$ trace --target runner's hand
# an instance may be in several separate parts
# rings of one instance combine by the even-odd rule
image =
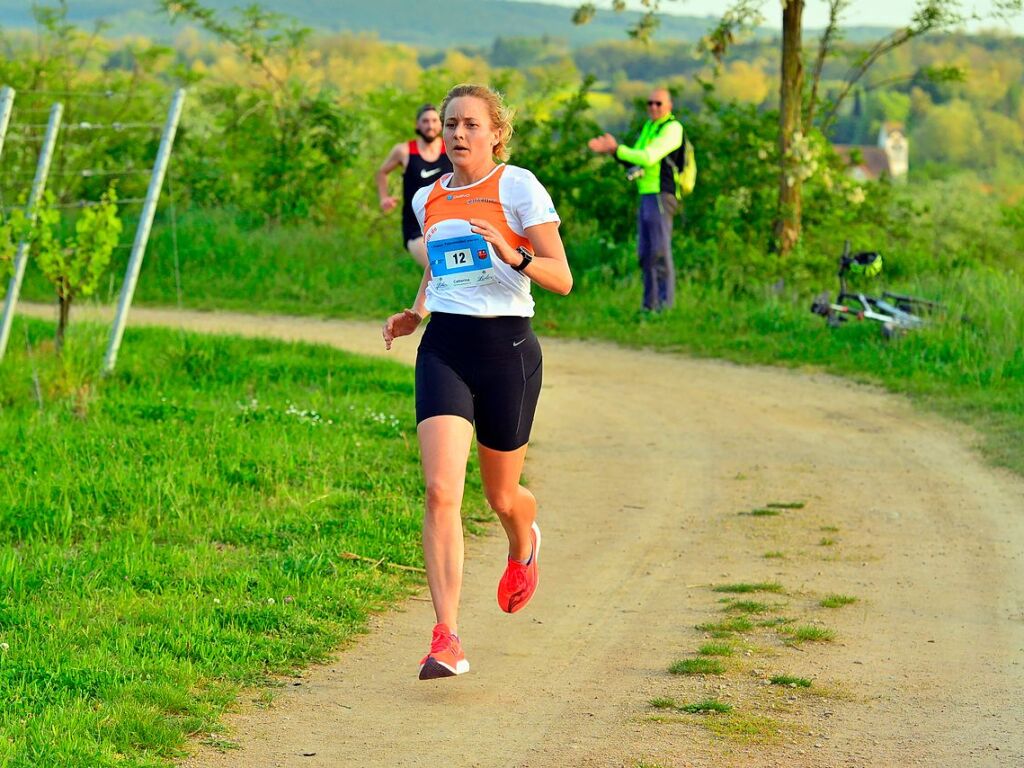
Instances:
[[[397,313],[389,317],[382,328],[382,334],[387,350],[391,349],[392,343],[395,338],[408,335],[414,332],[423,319],[418,313],[411,309],[405,309],[401,313]]]
[[[522,259],[496,228],[489,221],[482,219],[468,219],[473,232],[482,236],[493,248],[498,257],[508,265],[517,265]]]
[[[398,204],[397,198],[393,196],[388,196],[380,199],[380,207],[383,213],[387,213],[394,209]]]

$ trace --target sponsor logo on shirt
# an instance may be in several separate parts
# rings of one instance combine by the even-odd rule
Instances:
[[[441,171],[440,167],[432,170],[421,169],[420,174],[421,178],[426,179],[440,172]]]

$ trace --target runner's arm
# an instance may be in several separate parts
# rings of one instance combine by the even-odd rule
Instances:
[[[386,349],[390,350],[395,338],[412,334],[427,316],[428,312],[425,307],[425,298],[426,286],[429,281],[431,274],[428,266],[424,271],[424,275],[412,307],[390,316],[385,322],[382,329],[382,334]]]
[[[559,222],[548,222],[525,228],[525,233],[531,244],[534,255],[533,261],[522,271],[531,281],[545,289],[566,296],[573,286],[573,278],[567,260],[564,247],[558,231]],[[518,265],[523,258],[516,252],[516,259],[512,265]]]
[[[566,296],[571,290],[573,281],[562,242],[558,230],[559,221],[550,221],[525,228],[525,234],[529,241],[533,252],[533,261],[521,272],[542,288]],[[523,261],[523,256],[509,244],[497,229],[487,219],[469,219],[473,232],[482,236],[491,244],[500,259],[510,266],[517,266]]]
[[[431,278],[431,272],[428,264],[424,271],[423,276],[413,304],[411,308],[419,315],[421,319],[425,319],[429,313],[425,306],[425,297],[427,285]]]
[[[407,145],[400,143],[394,146],[375,174],[375,178],[380,204],[383,209],[387,201],[398,202],[395,198],[391,196],[388,187],[388,174],[399,167],[404,168],[408,162],[407,154],[408,150]],[[393,204],[386,208],[385,212],[394,207]]]

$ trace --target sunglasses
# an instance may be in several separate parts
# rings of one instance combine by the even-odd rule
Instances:
[[[646,102],[648,107],[649,106],[660,106],[662,105],[662,101],[658,100],[649,100]]]

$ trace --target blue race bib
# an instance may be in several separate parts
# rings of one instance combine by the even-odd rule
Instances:
[[[427,243],[427,248],[432,280],[436,289],[446,289],[485,285],[496,281],[493,270],[494,266],[486,240],[481,235],[472,234],[463,236],[442,239],[436,238]]]

